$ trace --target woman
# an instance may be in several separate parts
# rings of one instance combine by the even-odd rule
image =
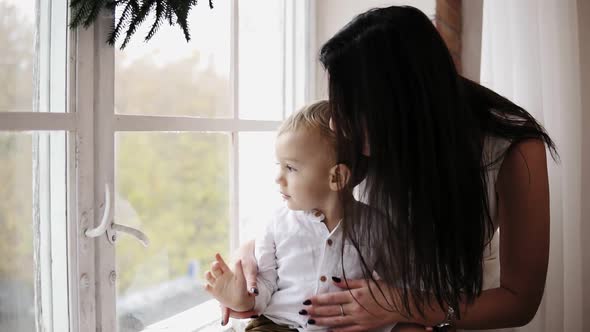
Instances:
[[[329,95],[332,111],[332,121],[342,153],[355,153],[360,156],[353,165],[353,172],[366,172],[366,184],[360,191],[361,199],[380,211],[379,222],[367,227],[350,221],[345,224],[345,235],[358,244],[369,237],[380,258],[379,282],[366,270],[365,280],[346,280],[345,274],[336,278],[343,292],[314,296],[302,307],[317,325],[332,327],[332,331],[363,331],[397,322],[427,326],[451,326],[458,329],[495,329],[525,325],[533,318],[542,298],[547,268],[549,247],[549,197],[545,146],[556,156],[554,143],[540,124],[525,110],[493,92],[460,76],[442,39],[428,18],[417,9],[410,7],[389,7],[368,11],[356,17],[322,47],[320,58],[329,75]],[[344,212],[346,216],[372,218],[350,207]],[[243,262],[251,261],[251,246],[242,247]],[[247,264],[251,272],[256,264]]]

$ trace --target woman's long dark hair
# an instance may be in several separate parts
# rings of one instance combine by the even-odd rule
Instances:
[[[529,138],[541,139],[556,157],[554,143],[540,124],[525,110],[490,90],[462,77],[457,73],[448,49],[430,20],[416,8],[395,6],[370,10],[357,16],[321,48],[320,59],[329,74],[329,96],[333,121],[336,128],[339,154],[360,156],[350,165],[353,171],[361,169],[366,173],[366,183],[360,196],[372,209],[361,209],[349,204],[345,210],[344,234],[357,246],[368,242],[376,253],[376,271],[387,284],[400,286],[401,302],[388,304],[390,309],[413,315],[413,308],[422,314],[425,305],[431,306],[431,295],[442,309],[449,305],[457,308],[462,298],[471,301],[481,293],[483,278],[482,254],[494,233],[488,205],[486,173],[491,163],[482,158],[484,139],[491,136],[509,140],[513,143]],[[371,144],[368,161],[360,155],[366,139]],[[363,263],[365,276],[372,277],[369,267]]]

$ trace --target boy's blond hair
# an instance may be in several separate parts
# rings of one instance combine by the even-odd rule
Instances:
[[[327,140],[330,144],[335,145],[336,141],[336,137],[334,133],[330,128],[329,124],[330,118],[329,102],[325,100],[321,100],[303,107],[303,108],[298,111],[290,115],[281,125],[278,130],[277,137],[285,133],[303,129],[307,129],[318,130],[321,136]]]

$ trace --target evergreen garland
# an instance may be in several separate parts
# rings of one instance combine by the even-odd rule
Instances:
[[[113,27],[107,41],[110,45],[114,45],[121,33],[125,33],[125,38],[121,46],[121,50],[125,48],[137,29],[147,18],[151,12],[155,12],[155,18],[151,28],[145,38],[146,43],[152,38],[163,23],[167,21],[170,26],[178,24],[183,31],[186,40],[190,42],[190,33],[188,25],[188,15],[193,6],[197,5],[198,0],[71,0],[70,5],[73,16],[70,26],[72,29],[83,25],[86,29],[95,21],[98,15],[103,8],[113,10],[118,7],[122,9],[120,18]],[[213,0],[209,0],[209,7],[213,10]]]

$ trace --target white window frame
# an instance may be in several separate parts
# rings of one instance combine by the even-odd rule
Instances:
[[[116,298],[115,247],[107,234],[94,239],[86,237],[84,231],[98,224],[104,211],[105,198],[104,185],[114,188],[114,138],[116,132],[150,131],[223,132],[231,134],[230,201],[230,250],[237,248],[239,239],[239,177],[239,132],[267,132],[276,130],[281,121],[239,120],[238,89],[238,0],[231,0],[231,73],[232,117],[227,119],[213,119],[175,116],[149,116],[114,114],[114,48],[107,45],[104,39],[114,19],[114,13],[102,12],[95,24],[86,29],[68,30],[67,25],[69,13],[68,0],[39,1],[38,23],[42,29],[37,42],[39,88],[39,103],[32,112],[0,113],[0,131],[58,131],[38,138],[39,160],[39,178],[38,209],[42,263],[37,280],[41,295],[37,310],[43,311],[37,323],[47,331],[117,331]],[[285,12],[284,77],[283,118],[304,102],[311,100],[315,89],[315,56],[314,52],[315,20],[315,0],[294,1],[286,0]],[[181,324],[189,314],[199,311],[215,311],[210,301],[150,327],[146,331],[160,330],[159,326]],[[203,321],[201,326],[188,327],[187,331],[207,326],[211,321]],[[115,191],[111,190],[111,202]],[[217,321],[218,317],[208,314]]]

